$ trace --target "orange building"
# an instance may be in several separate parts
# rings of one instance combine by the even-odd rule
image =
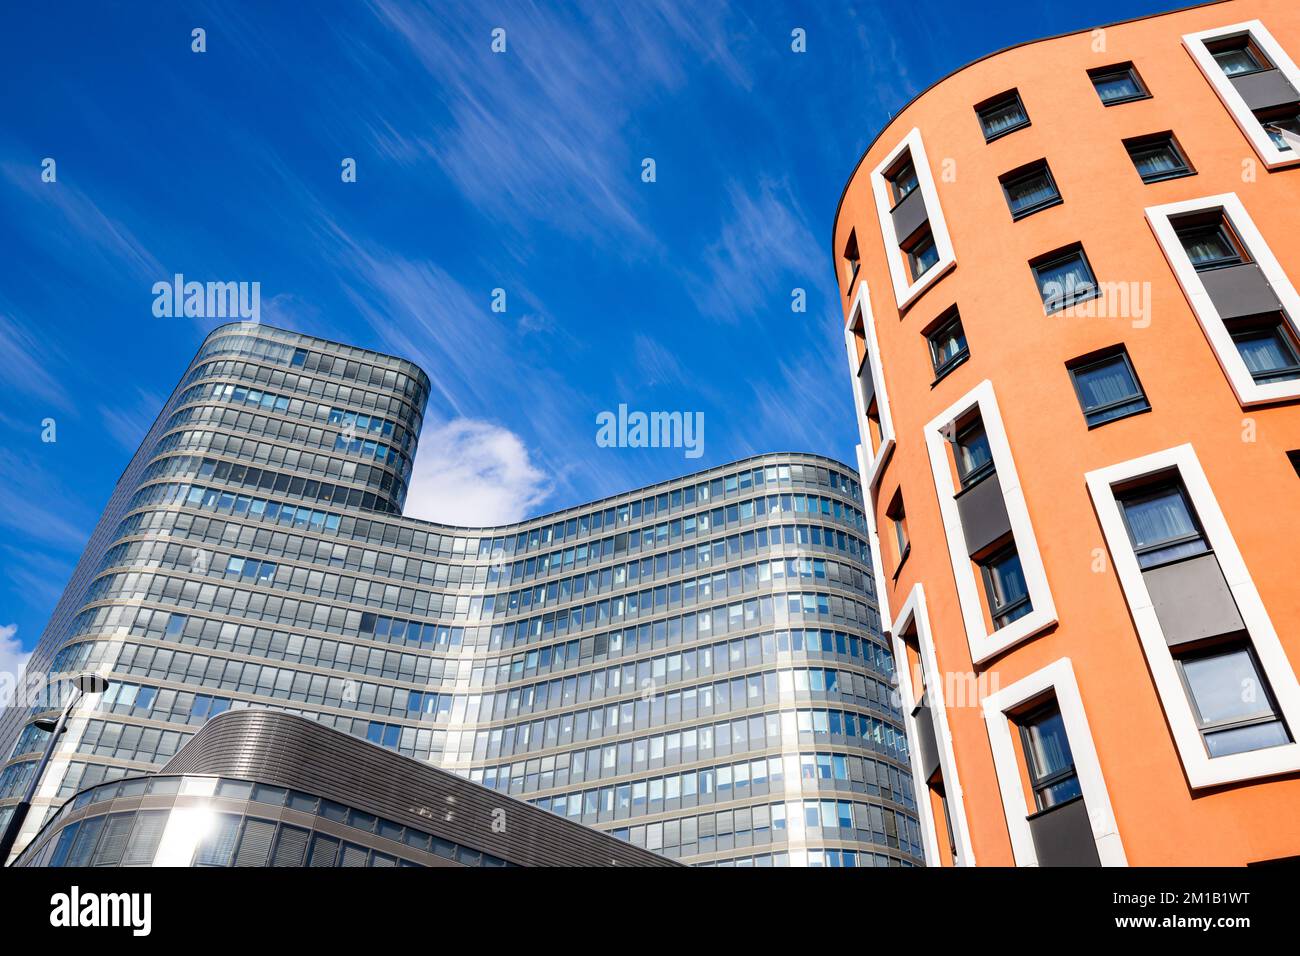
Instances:
[[[847,183],[835,221],[834,246],[862,444],[858,461],[868,497],[880,606],[896,651],[917,783],[929,863],[947,865],[1237,865],[1300,857],[1300,559],[1300,229],[1300,6],[1292,0],[1226,0],[1016,46],[961,68],[913,99],[874,140]]]

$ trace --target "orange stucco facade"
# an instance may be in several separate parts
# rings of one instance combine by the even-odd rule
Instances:
[[[1152,659],[1139,637],[1140,604],[1126,591],[1085,475],[1164,450],[1190,444],[1291,670],[1300,669],[1300,476],[1288,452],[1300,451],[1300,398],[1248,402],[1237,394],[1146,209],[1234,193],[1283,272],[1300,284],[1300,166],[1267,162],[1183,40],[1186,36],[1257,20],[1293,59],[1300,59],[1300,6],[1289,0],[1229,0],[1021,45],[972,63],[932,86],[893,118],[864,155],[846,186],[835,222],[833,251],[851,349],[871,375],[872,332],[881,382],[873,382],[875,402],[887,392],[889,437],[859,403],[882,612],[919,685],[921,646],[898,632],[899,612],[921,585],[938,675],[968,675],[981,690],[963,702],[949,694],[944,713],[952,758],[930,794],[933,864],[953,864],[941,792],[969,842],[962,859],[977,865],[1012,865],[1033,859],[1016,850],[1017,813],[1006,804],[1010,771],[997,772],[993,742],[1000,714],[989,715],[982,698],[1068,658],[1113,819],[1099,824],[1094,798],[1084,792],[1103,859],[1135,865],[1238,865],[1300,856],[1300,772],[1289,768],[1206,786],[1176,745],[1171,709],[1187,705],[1157,690]],[[1054,608],[1048,624],[988,657],[972,652],[970,609],[961,605],[952,521],[945,522],[933,448],[925,438],[936,417],[986,381],[992,385],[1022,497]],[[929,228],[946,230],[952,254],[911,294],[906,252],[887,227],[889,204],[871,178],[914,129],[923,141]],[[1030,262],[1079,243],[1097,282],[1121,284],[1132,299],[1119,315],[1063,315],[1046,308]],[[1124,348],[1151,409],[1090,428],[1068,367],[1077,358]],[[1045,159],[1062,201],[1014,220],[999,177]],[[1194,173],[1151,183],[1142,179],[1124,141],[1171,131]],[[926,332],[956,307],[970,356],[938,380]],[[1105,106],[1088,71],[1131,62],[1148,96]],[[988,140],[975,107],[1017,90],[1029,124]],[[1035,802],[1020,735],[1011,733],[1021,792],[1032,817]],[[893,527],[902,512],[908,545],[902,554]],[[987,605],[981,625],[996,637]],[[1069,741],[1078,758],[1077,724]]]

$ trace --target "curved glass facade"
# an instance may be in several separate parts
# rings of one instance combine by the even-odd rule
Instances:
[[[211,717],[228,709],[259,705],[305,716],[685,862],[699,864],[910,865],[922,857],[889,645],[880,637],[857,475],[836,461],[800,453],[762,456],[506,527],[471,530],[400,517],[428,389],[425,373],[403,360],[262,326],[225,326],[210,334],[123,476],[32,660],[41,672],[103,671],[115,682],[108,692],[82,703],[43,784],[23,839],[66,798],[86,786],[161,766]],[[10,710],[0,730],[10,761],[0,773],[0,800],[19,798],[46,737],[28,722],[37,711]]]
[[[88,788],[66,803],[16,863],[23,866],[77,867],[92,866],[305,867],[416,867],[445,865],[506,867],[518,865],[484,852],[316,795],[250,781],[190,775],[160,775],[112,781]]]

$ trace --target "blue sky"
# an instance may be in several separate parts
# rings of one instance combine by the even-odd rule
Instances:
[[[118,476],[213,320],[153,317],[152,284],[182,272],[188,279],[261,282],[262,321],[403,355],[421,363],[435,383],[408,511],[430,518],[482,523],[518,519],[763,451],[804,449],[851,461],[855,435],[828,239],[841,186],[874,133],[915,93],[954,67],[1009,43],[1169,8],[1156,0],[1006,3],[999,7],[934,0],[921,24],[907,5],[845,2],[525,2],[101,3],[10,4],[0,40],[0,671],[35,642]],[[688,460],[681,449],[598,449],[594,416],[617,407],[705,413],[704,456]],[[341,182],[342,158],[356,158],[357,183]],[[57,183],[41,182],[43,158],[56,159]],[[191,52],[192,28],[205,28],[207,52]],[[807,312],[790,311],[793,288],[806,289]],[[791,52],[792,29],[806,30],[807,53]],[[40,441],[44,418],[56,419],[57,442]],[[492,30],[506,29],[506,53],[491,52]],[[494,288],[506,289],[506,313],[490,310]],[[655,159],[657,182],[641,181],[644,158]]]

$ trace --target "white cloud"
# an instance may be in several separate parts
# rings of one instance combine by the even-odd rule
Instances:
[[[17,686],[31,654],[23,649],[17,637],[17,624],[0,626],[0,688]]]
[[[464,417],[442,423],[426,425],[421,434],[419,449],[405,507],[406,516],[463,526],[474,527],[511,523],[522,519],[551,494],[551,481],[548,475],[532,463],[527,447],[512,431],[490,423]]]

